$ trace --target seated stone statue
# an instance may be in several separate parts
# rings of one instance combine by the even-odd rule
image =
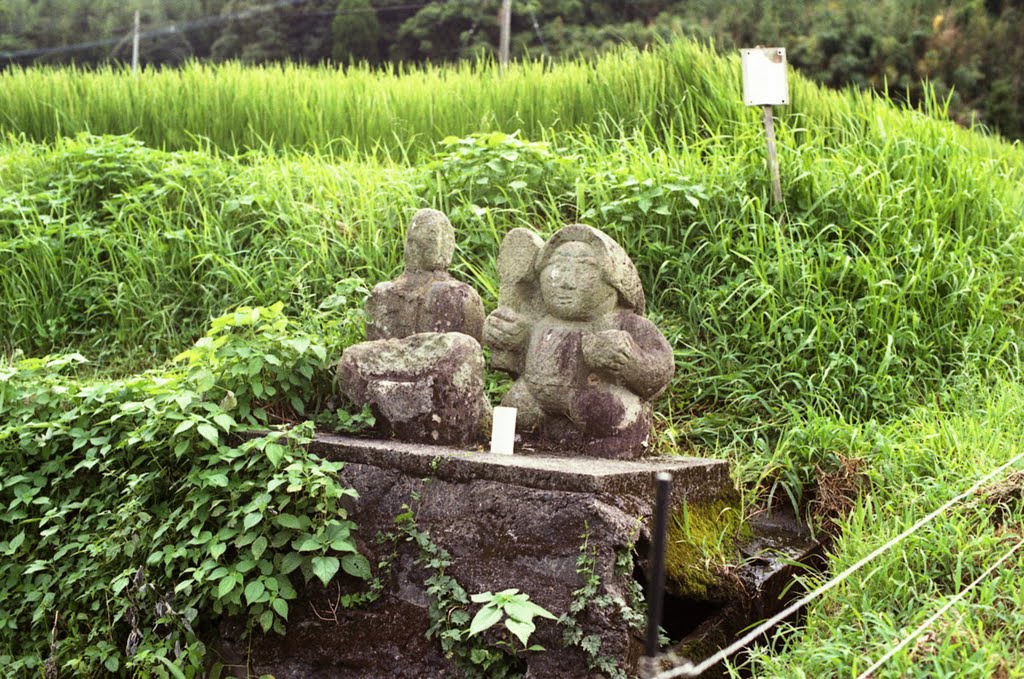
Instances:
[[[405,272],[395,280],[378,284],[374,287],[366,307],[370,319],[366,329],[368,340],[399,338],[422,332],[460,332],[481,341],[484,318],[483,306],[480,297],[472,287],[455,279],[448,273],[455,247],[454,229],[446,216],[437,210],[423,209],[415,214],[407,231],[405,249]]]
[[[405,249],[406,270],[398,279],[375,286],[367,303],[367,341],[346,348],[337,367],[338,383],[348,399],[359,406],[370,405],[384,434],[411,441],[466,446],[482,440],[489,426],[491,409],[484,392],[484,363],[480,343],[484,319],[483,306],[477,291],[451,277],[447,272],[455,247],[453,226],[443,213],[426,209],[417,212],[408,228]]]
[[[635,267],[620,245],[597,229],[579,224],[561,228],[546,244],[525,229],[514,229],[504,239],[498,261],[501,284],[498,309],[485,320],[484,343],[492,349],[492,365],[518,377],[501,404],[518,408],[518,427],[524,442],[602,457],[632,458],[640,456],[647,447],[651,429],[651,400],[663,392],[675,371],[671,347],[655,325],[643,317],[645,298]]]

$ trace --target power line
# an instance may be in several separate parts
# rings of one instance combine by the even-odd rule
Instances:
[[[820,587],[805,595],[781,611],[757,626],[738,640],[696,665],[689,662],[667,671],[656,674],[652,679],[673,679],[677,677],[696,677],[720,662],[741,650],[812,601],[831,590],[873,560],[895,546],[956,504],[979,490],[982,486],[1014,464],[1024,458],[1024,451],[1003,465],[979,480],[969,488],[913,524],[912,526],[870,553]]]
[[[151,29],[140,33],[140,38],[155,37],[209,26],[239,18],[246,18],[281,8],[290,5],[294,5],[306,0],[278,0],[277,2],[248,9],[226,15],[210,16]],[[78,51],[111,45],[120,42],[124,38],[118,37],[54,47],[4,52],[0,52],[0,58],[4,58],[9,60],[45,56],[52,54]]]
[[[309,0],[278,0],[278,2],[260,6],[225,15],[209,16],[150,29],[138,33],[140,39],[157,38],[214,26],[234,20],[243,20],[290,6],[301,4]],[[55,54],[75,52],[121,44],[126,37],[113,37],[104,39],[54,47],[0,52],[0,58],[12,61],[18,59],[36,58]],[[372,7],[329,11],[307,12],[299,13],[300,16],[330,16],[384,12],[423,8],[431,2],[399,5],[376,9]]]

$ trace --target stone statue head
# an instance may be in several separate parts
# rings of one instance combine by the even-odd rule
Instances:
[[[538,261],[540,290],[545,309],[555,317],[570,320],[590,320],[621,307],[643,314],[645,301],[640,281],[635,267],[621,246],[601,231],[587,225],[575,224],[559,229],[544,246]]]
[[[407,272],[438,271],[446,271],[452,262],[455,246],[454,229],[447,217],[440,211],[429,209],[421,209],[414,216],[407,230],[404,257]]]

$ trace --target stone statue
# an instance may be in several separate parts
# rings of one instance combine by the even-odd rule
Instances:
[[[484,362],[480,343],[484,319],[483,306],[478,294],[468,285],[453,279],[447,271],[455,248],[454,229],[444,213],[424,208],[415,214],[407,232],[405,248],[406,271],[396,280],[375,285],[368,302],[367,341],[346,348],[336,370],[341,391],[356,405],[370,405],[383,432],[403,440],[454,445],[471,445],[485,438],[492,412],[484,391]]]
[[[517,379],[501,403],[518,409],[518,428],[524,441],[594,456],[628,458],[639,457],[647,447],[651,429],[651,401],[665,390],[675,370],[671,347],[655,325],[643,317],[645,298],[635,266],[621,247],[606,234],[590,226],[576,224],[562,228],[546,243],[526,229],[514,229],[506,235],[499,252],[498,265],[501,284],[498,309],[485,319],[484,343],[492,349],[492,367],[512,373]]]
[[[480,297],[472,287],[456,280],[448,273],[455,247],[454,229],[446,216],[437,210],[423,209],[415,214],[407,231],[405,249],[405,272],[394,281],[381,283],[374,287],[366,307],[370,319],[366,329],[368,340],[406,337],[420,332],[461,332],[481,342],[484,318],[483,306]]]

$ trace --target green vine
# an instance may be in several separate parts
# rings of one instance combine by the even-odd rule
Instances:
[[[563,644],[567,647],[579,647],[585,654],[588,669],[600,672],[610,679],[627,679],[627,675],[614,657],[601,654],[602,641],[598,634],[585,634],[581,619],[591,607],[602,610],[613,607],[625,623],[634,630],[643,631],[646,623],[646,605],[642,588],[631,576],[634,568],[633,551],[631,547],[616,553],[615,573],[626,582],[628,601],[617,595],[602,591],[602,580],[596,569],[596,549],[589,545],[589,527],[581,536],[581,543],[575,569],[583,578],[583,585],[574,591],[568,612],[559,618],[559,623],[563,628]]]
[[[438,641],[445,657],[452,661],[468,679],[512,679],[524,676],[526,667],[521,654],[527,651],[543,651],[542,647],[528,645],[528,639],[534,628],[532,618],[536,616],[554,618],[549,612],[529,601],[529,597],[515,590],[507,590],[494,594],[487,592],[470,596],[459,582],[446,572],[453,562],[450,553],[433,542],[428,532],[417,528],[414,510],[404,504],[404,511],[394,519],[401,537],[417,546],[416,564],[431,572],[424,582],[430,602],[427,612],[431,623],[426,638]],[[503,619],[509,636],[493,643],[478,635]],[[474,617],[470,612],[471,602],[484,604]],[[521,641],[521,648],[514,645],[513,637]]]
[[[303,447],[313,432],[309,422],[242,442],[236,434],[249,428],[300,420],[319,393],[312,385],[326,369],[327,351],[315,334],[299,326],[275,307],[245,308],[213,321],[210,332],[169,366],[122,379],[85,379],[77,376],[86,359],[76,354],[0,363],[0,598],[0,665],[13,674],[63,673],[89,675],[106,672],[135,676],[200,675],[206,667],[202,625],[222,614],[245,614],[252,630],[283,632],[296,591],[293,577],[316,578],[326,585],[342,573],[363,583],[371,578],[371,567],[356,545],[355,527],[338,501],[356,494],[337,480],[341,464],[319,459]]]

